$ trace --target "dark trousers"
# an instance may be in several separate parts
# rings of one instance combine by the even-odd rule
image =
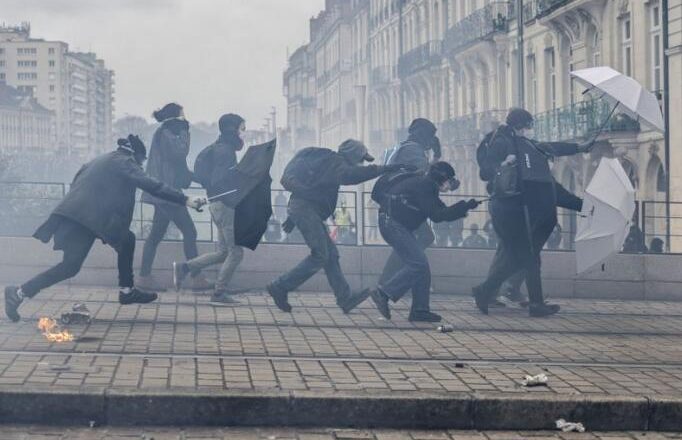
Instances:
[[[379,280],[379,284],[386,282],[398,273],[398,271],[402,269],[404,263],[402,259],[394,249],[391,253],[385,265]],[[425,222],[417,228],[413,233],[413,234],[422,250],[424,250],[431,246],[435,240],[434,233],[430,225],[426,222]]]
[[[162,204],[156,204],[154,214],[152,226],[144,245],[140,273],[141,276],[148,276],[151,272],[153,263],[159,243],[163,240],[170,222],[174,223],[182,233],[184,252],[186,259],[190,260],[198,256],[198,252],[196,242],[197,236],[197,232],[193,221],[186,207],[178,205]]]
[[[386,280],[379,283],[380,289],[395,302],[402,298],[408,290],[412,289],[412,311],[429,311],[431,279],[430,266],[422,242],[419,242],[415,234],[393,219],[382,213],[379,217],[379,226],[382,237],[391,247],[400,260],[400,269],[392,276]]]
[[[541,264],[540,253],[553,230],[557,222],[554,190],[551,185],[537,184],[531,185],[525,184],[529,188],[524,198],[526,206],[518,200],[509,199],[493,200],[491,210],[493,226],[500,240],[499,251],[490,268],[487,279],[479,287],[492,299],[506,280],[520,271],[525,271],[529,300],[533,304],[540,304],[544,302],[541,278]]]
[[[339,304],[346,300],[351,294],[349,286],[341,270],[338,250],[335,244],[330,238],[328,228],[313,207],[303,200],[291,200],[288,214],[302,235],[311,252],[308,256],[295,267],[275,280],[272,284],[274,289],[288,292],[297,288],[320,270],[324,270],[329,283]]]
[[[77,275],[94,243],[96,236],[85,227],[77,232],[73,233],[70,238],[63,246],[63,260],[55,266],[39,274],[21,286],[22,291],[26,297],[32,297],[42,290]],[[118,259],[119,287],[134,287],[133,260],[136,239],[134,233],[128,230],[117,249]]]

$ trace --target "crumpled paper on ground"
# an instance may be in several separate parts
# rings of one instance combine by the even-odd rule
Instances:
[[[522,381],[522,385],[527,387],[540,386],[547,386],[548,382],[548,378],[546,374],[542,373],[534,376],[526,375]]]
[[[564,432],[574,432],[585,433],[585,426],[581,423],[568,422],[563,419],[556,420],[556,427]]]

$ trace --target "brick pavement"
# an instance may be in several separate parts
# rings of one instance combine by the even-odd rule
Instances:
[[[67,428],[36,426],[3,426],[1,439],[6,440],[166,440],[386,440],[574,440],[665,440],[682,439],[682,434],[677,433],[627,432],[593,433],[562,433],[551,431],[533,431],[529,432],[507,431],[409,431],[381,430],[323,429],[249,428],[144,428],[140,427],[128,428]]]
[[[22,306],[22,322],[15,324],[0,320],[0,386],[31,386],[46,390],[72,390],[84,387],[123,390],[286,392],[350,392],[362,395],[399,393],[443,395],[454,392],[477,393],[495,392],[516,395],[675,397],[682,395],[682,303],[573,300],[560,302],[565,312],[549,319],[529,319],[522,310],[494,310],[491,316],[481,316],[467,299],[436,295],[432,308],[443,314],[445,321],[454,325],[457,331],[445,334],[437,332],[434,325],[410,323],[407,319],[409,303],[402,302],[394,307],[394,321],[383,321],[369,302],[349,315],[343,315],[329,294],[293,294],[294,313],[281,313],[273,306],[268,296],[258,292],[238,296],[242,303],[234,307],[212,307],[205,295],[165,292],[158,303],[140,306],[119,307],[115,292],[99,288],[53,288]],[[96,319],[90,324],[69,327],[81,339],[67,343],[48,343],[35,327],[39,316],[56,315],[71,308],[74,302],[86,302]],[[519,384],[524,375],[543,372],[551,378],[548,387],[526,388]]]

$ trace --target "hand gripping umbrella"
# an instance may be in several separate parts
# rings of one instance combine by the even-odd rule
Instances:
[[[628,233],[631,220],[635,210],[635,191],[620,162],[616,159],[603,158],[585,192],[582,214],[578,221],[578,229],[575,240],[577,272],[581,273],[601,263],[614,254],[621,250]]]
[[[573,71],[569,73],[580,82],[588,87],[585,93],[590,93],[609,102],[613,107],[608,117],[601,126],[597,135],[604,127],[617,108],[632,118],[656,130],[663,132],[665,128],[662,114],[656,96],[647,90],[637,81],[607,66],[603,66]]]

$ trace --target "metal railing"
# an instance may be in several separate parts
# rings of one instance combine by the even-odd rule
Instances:
[[[469,46],[478,41],[490,38],[495,34],[499,32],[507,32],[509,29],[509,20],[513,18],[513,9],[508,1],[497,1],[489,4],[482,8],[475,11],[463,19],[454,24],[446,33],[444,48],[445,52],[457,52]]]
[[[597,133],[611,113],[612,107],[608,102],[600,100],[583,101],[535,115],[534,129],[535,133],[535,138],[541,141],[566,141],[587,138]],[[640,124],[623,113],[612,116],[602,131],[606,132],[640,132]]]
[[[646,201],[641,203],[641,239],[637,239],[633,244],[633,250],[640,252],[658,253],[654,241],[657,239],[661,241],[659,243],[662,247],[662,252],[669,253],[682,253],[682,202],[670,202],[670,217],[666,217],[666,203],[663,201]],[[670,236],[667,231],[668,221],[670,224]]]
[[[550,13],[554,10],[571,2],[573,0],[537,0],[537,8],[536,15],[541,16],[546,15]]]
[[[402,78],[412,75],[424,69],[441,65],[443,61],[442,54],[443,43],[442,40],[434,40],[421,45],[409,51],[400,57],[398,64],[398,75]]]

